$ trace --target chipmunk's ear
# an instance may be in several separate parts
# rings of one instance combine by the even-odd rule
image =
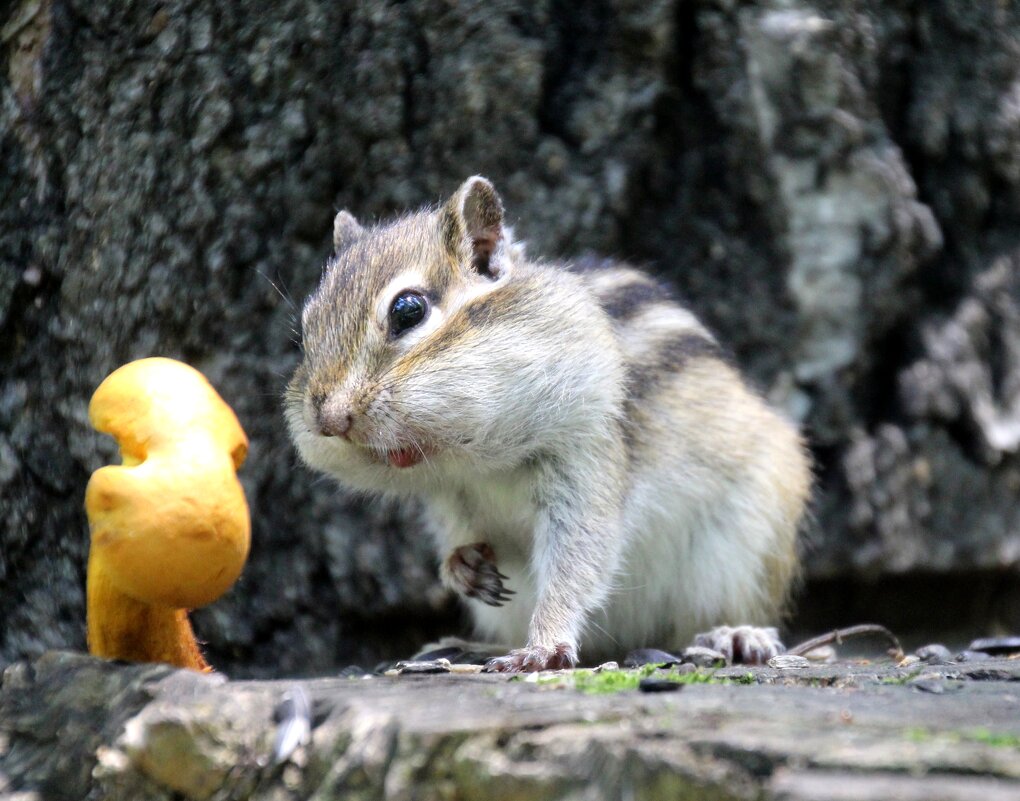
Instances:
[[[503,233],[503,222],[504,210],[502,201],[491,183],[481,176],[473,176],[466,180],[444,206],[441,212],[442,235],[447,248],[458,261],[466,259],[477,273],[496,278],[498,272],[490,259]]]
[[[364,230],[355,217],[345,210],[341,210],[336,216],[334,220],[333,231],[333,239],[334,253],[337,253],[363,234]]]

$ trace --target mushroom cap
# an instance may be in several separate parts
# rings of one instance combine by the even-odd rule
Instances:
[[[93,394],[88,411],[90,422],[96,430],[113,436],[118,441],[125,464],[144,461],[149,449],[158,449],[201,431],[232,457],[235,470],[245,461],[248,448],[248,440],[234,413],[200,372],[186,364],[169,358],[154,357],[133,361],[117,369],[102,382]]]
[[[86,507],[92,535],[92,554],[102,562],[103,571],[121,592],[142,602],[177,608],[195,608],[212,602],[233,585],[244,565],[250,544],[250,520],[244,494],[235,472],[247,454],[248,441],[233,412],[198,371],[172,359],[152,358],[131,362],[110,374],[93,394],[88,413],[95,429],[113,435],[121,448],[124,465],[103,467],[92,474],[86,492]]]

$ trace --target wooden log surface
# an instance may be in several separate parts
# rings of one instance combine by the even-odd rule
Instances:
[[[493,675],[370,676],[248,682],[146,665],[120,665],[66,652],[51,652],[38,660],[8,667],[0,692],[0,798],[10,801],[33,798],[268,799],[312,798],[439,799],[651,798],[843,800],[1020,798],[1020,660],[999,659],[937,666],[846,662],[797,670],[733,667],[698,674],[705,680],[668,693],[620,692],[593,694],[574,689],[571,675],[543,674],[533,681]],[[288,738],[296,721],[286,699],[297,693],[308,699],[308,739]]]

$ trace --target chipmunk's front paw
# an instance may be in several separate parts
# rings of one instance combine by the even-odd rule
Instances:
[[[443,573],[448,585],[464,597],[475,598],[491,606],[500,607],[510,600],[515,591],[506,588],[503,582],[508,578],[497,569],[494,550],[486,543],[475,543],[456,548],[447,558],[443,566]]]
[[[535,646],[512,650],[508,655],[491,659],[484,665],[483,672],[513,673],[565,669],[572,668],[578,663],[576,649],[567,643],[558,643],[555,647]]]
[[[763,664],[773,657],[786,651],[776,628],[768,627],[741,626],[735,627],[721,626],[695,636],[693,644],[697,646],[708,647],[725,655],[729,663]]]

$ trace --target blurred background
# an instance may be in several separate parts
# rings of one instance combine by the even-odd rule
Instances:
[[[114,458],[115,446],[89,429],[85,408],[95,386],[120,363],[152,354],[181,358],[203,371],[237,412],[252,441],[242,475],[253,515],[253,550],[244,577],[229,595],[194,618],[213,665],[235,676],[316,674],[404,655],[434,636],[465,630],[456,606],[440,587],[414,511],[353,500],[300,466],[283,430],[280,393],[297,362],[296,312],[328,257],[332,217],[341,207],[368,221],[447,196],[468,174],[483,173],[502,191],[510,219],[535,256],[570,257],[589,252],[631,260],[668,279],[729,346],[758,387],[803,426],[816,457],[817,488],[791,637],[868,619],[888,624],[911,643],[1020,630],[1020,10],[997,0],[834,0],[830,2],[707,0],[594,0],[588,3],[437,0],[397,2],[142,0],[16,0],[0,3],[0,663],[57,648],[84,649],[84,586],[88,533],[81,502],[89,472]]]

